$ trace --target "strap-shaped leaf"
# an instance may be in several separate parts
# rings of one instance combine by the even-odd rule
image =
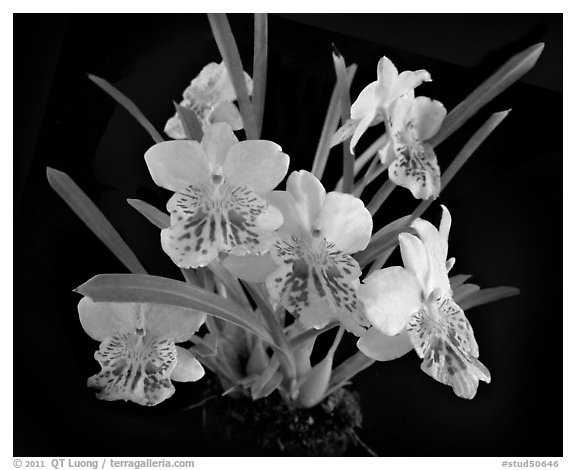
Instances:
[[[61,197],[76,214],[88,227],[114,254],[132,273],[146,273],[145,268],[141,264],[135,255],[112,225],[100,210],[71,178],[65,173],[51,168],[47,168],[47,175],[48,181],[53,190]]]
[[[446,116],[438,133],[432,138],[430,142],[432,146],[436,146],[446,139],[457,130],[482,107],[523,76],[534,67],[544,48],[544,43],[538,43],[517,54],[510,59],[499,69],[476,89],[463,101],[458,105]]]
[[[254,16],[254,49],[253,72],[253,99],[252,101],[256,124],[256,138],[260,138],[262,130],[263,119],[265,99],[267,72],[268,40],[268,18],[266,13],[256,13]]]
[[[92,74],[88,74],[88,78],[114,99],[118,103],[126,109],[142,126],[149,134],[156,143],[162,142],[164,140],[151,123],[140,110],[131,99],[130,99],[105,80]]]
[[[330,152],[330,142],[335,132],[339,122],[341,114],[341,109],[338,83],[336,83],[333,90],[316,152],[313,163],[312,172],[318,179],[322,179]],[[351,85],[357,68],[356,64],[352,64],[347,69],[347,80]]]
[[[187,138],[190,140],[201,142],[203,135],[203,131],[202,126],[196,115],[194,111],[177,103],[174,103],[175,108],[181,122]]]
[[[255,334],[270,344],[274,344],[272,339],[262,324],[259,323],[255,317],[234,302],[215,294],[193,286],[187,283],[157,276],[130,274],[99,274],[78,287],[75,291],[92,299],[97,302],[123,302],[150,303],[174,306],[206,313],[239,326]]]
[[[475,291],[467,295],[459,301],[460,307],[465,311],[477,306],[483,305],[489,303],[505,298],[517,295],[521,292],[518,288],[502,286],[500,287],[488,288]]]
[[[363,370],[372,365],[375,361],[366,356],[360,350],[358,352],[333,369],[329,387],[325,395],[328,396],[347,383],[350,379]]]
[[[472,275],[466,274],[460,274],[452,277],[450,277],[450,284],[451,288],[453,291],[461,285],[465,283],[466,281],[472,277]]]
[[[340,98],[341,114],[341,124],[344,125],[350,118],[351,106],[350,89],[350,85],[347,78],[345,60],[333,43],[333,59],[337,80],[337,86]],[[343,149],[343,182],[342,191],[346,193],[351,193],[353,188],[354,166],[354,159],[351,152],[350,145],[348,139],[344,142]]]
[[[168,228],[170,225],[170,217],[166,214],[160,210],[146,202],[138,199],[127,199],[128,204],[134,208],[139,212],[155,226],[161,229]]]
[[[252,139],[257,139],[256,125],[253,107],[249,96],[244,75],[244,71],[238,49],[228,20],[226,14],[222,13],[208,13],[208,17],[212,31],[221,55],[224,61],[226,66],[235,90],[247,138]]]

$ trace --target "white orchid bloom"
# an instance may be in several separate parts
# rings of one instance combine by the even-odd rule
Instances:
[[[222,252],[239,255],[258,254],[268,251],[272,243],[274,231],[282,225],[283,219],[279,210],[269,204],[263,196],[275,188],[284,178],[288,170],[289,158],[276,143],[263,140],[251,140],[240,142],[226,123],[217,123],[207,127],[201,143],[189,140],[168,141],[156,144],[146,152],[145,159],[153,179],[160,186],[175,192],[174,196],[168,201],[167,208],[171,215],[171,227],[162,230],[161,237],[163,249],[180,268],[194,268],[207,265]]]
[[[479,351],[471,326],[462,310],[453,300],[447,271],[454,263],[453,259],[447,261],[448,240],[451,218],[447,209],[443,206],[443,214],[439,230],[425,220],[417,219],[412,225],[419,237],[406,233],[399,235],[401,252],[405,267],[392,267],[377,271],[366,279],[357,292],[365,306],[366,316],[374,326],[358,342],[359,349],[374,360],[390,360],[399,357],[414,348],[422,361],[421,369],[438,381],[452,387],[457,396],[469,399],[474,398],[480,380],[490,383],[490,372],[478,359]]]
[[[237,98],[233,85],[224,62],[218,63],[209,63],[202,69],[198,76],[194,78],[183,93],[183,99],[180,103],[181,106],[191,109],[195,113],[204,130],[212,123],[223,122],[229,124],[234,131],[243,129],[243,124],[240,112],[234,102]],[[167,122],[163,131],[173,139],[186,139],[186,134],[178,113],[175,113]],[[244,73],[248,94],[252,95],[253,84],[250,76],[245,71]]]
[[[100,364],[103,370],[88,379],[88,386],[99,390],[97,398],[108,401],[119,400],[131,401],[141,405],[153,406],[172,396],[175,390],[170,380],[185,382],[198,380],[204,376],[204,369],[191,352],[174,344],[188,341],[205,321],[205,314],[175,307],[169,307],[161,305],[107,302],[94,302],[85,296],[77,305],[81,324],[87,334],[94,339],[101,342],[100,347],[94,357]]]
[[[389,165],[389,178],[395,183],[410,190],[415,198],[420,199],[436,198],[441,190],[440,171],[435,153],[431,145],[427,141],[437,133],[446,115],[446,109],[440,102],[426,97],[420,96],[415,98],[413,93],[407,93],[398,99],[391,108],[389,117],[390,131],[386,144],[378,153],[383,164]]]

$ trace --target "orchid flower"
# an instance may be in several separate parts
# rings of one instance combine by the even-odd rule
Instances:
[[[426,220],[418,219],[412,225],[419,237],[406,233],[399,234],[400,247],[405,267],[392,267],[377,271],[368,277],[359,288],[358,294],[365,306],[366,315],[373,326],[358,342],[359,349],[368,356],[376,360],[390,360],[401,356],[413,348],[423,361],[421,367],[423,371],[438,381],[452,387],[457,396],[469,399],[474,398],[480,380],[490,383],[490,372],[478,359],[479,351],[471,326],[462,310],[453,300],[447,271],[454,265],[454,259],[447,260],[448,240],[451,218],[447,209],[443,205],[443,214],[439,230]]]
[[[183,99],[179,104],[194,111],[199,121],[204,129],[212,123],[224,122],[230,125],[234,131],[243,129],[243,122],[239,111],[234,102],[237,98],[235,91],[224,62],[220,63],[209,63],[203,68],[197,77],[193,79],[183,93]],[[174,139],[186,139],[186,134],[178,112],[167,121],[164,132]],[[250,76],[244,71],[245,79],[249,95],[252,94],[253,83]]]
[[[446,115],[446,110],[442,103],[423,96],[416,97],[410,92],[400,97],[391,108],[389,117],[390,123],[390,133],[384,147],[378,152],[382,163],[389,166],[389,177],[393,182],[410,190],[415,198],[420,199],[436,198],[439,194],[441,185],[440,176],[440,169],[432,146],[426,141],[434,136],[438,131]]]
[[[270,251],[270,258],[275,264],[273,271],[266,277],[266,284],[270,297],[296,316],[304,327],[320,329],[335,320],[340,321],[346,329],[358,335],[363,334],[368,324],[364,316],[362,306],[356,295],[361,270],[358,264],[350,255],[365,248],[370,240],[373,220],[361,200],[351,195],[333,191],[327,194],[319,180],[307,171],[292,172],[288,179],[286,191],[273,191],[267,198],[283,212],[284,223],[278,232],[277,239]]]
[[[103,370],[88,379],[88,386],[99,390],[97,398],[108,401],[119,400],[131,401],[141,405],[153,406],[172,396],[175,390],[170,380],[183,382],[196,381],[203,377],[204,369],[189,351],[174,344],[188,341],[205,321],[205,314],[184,309],[151,304],[95,302],[84,296],[78,304],[79,317],[82,327],[89,336],[102,343],[94,357],[100,364]]]
[[[274,231],[282,225],[283,218],[279,210],[269,204],[262,196],[274,189],[286,175],[289,162],[288,156],[281,152],[281,147],[271,141],[253,140],[239,142],[229,125],[221,122],[207,127],[201,143],[189,140],[166,141],[155,145],[146,152],[145,159],[153,179],[160,186],[175,192],[174,196],[168,201],[167,208],[171,215],[171,227],[162,230],[161,239],[163,249],[179,267],[185,268],[205,266],[217,257],[220,252],[230,252],[237,255],[258,254],[267,251],[272,244]]]
[[[331,142],[332,147],[352,136],[350,146],[352,152],[361,137],[369,127],[384,121],[391,107],[399,97],[412,91],[424,81],[431,81],[431,75],[425,70],[399,72],[391,61],[385,56],[379,60],[377,71],[377,80],[371,83],[365,87],[351,107],[351,119],[344,124],[335,134]]]

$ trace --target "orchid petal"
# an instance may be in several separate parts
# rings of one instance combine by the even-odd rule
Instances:
[[[97,398],[108,401],[119,400],[132,401],[141,405],[152,406],[158,404],[171,396],[175,392],[174,387],[170,381],[170,377],[177,361],[177,355],[174,343],[169,339],[148,341],[141,336],[129,333],[116,333],[102,342],[94,357],[102,367],[102,371],[88,379],[88,386],[99,390]]]
[[[419,70],[417,71],[405,71],[399,74],[388,94],[387,99],[387,104],[393,102],[401,96],[410,91],[413,90],[424,81],[428,82],[432,80],[430,74],[425,70]]]
[[[350,149],[353,154],[354,150],[359,140],[370,126],[374,123],[376,116],[376,112],[371,112],[361,119],[358,124],[350,141]]]
[[[90,337],[98,341],[102,341],[117,332],[127,333],[135,331],[136,327],[136,304],[132,303],[106,302],[95,302],[87,297],[83,297],[78,304],[79,319],[84,330]]]
[[[428,285],[427,283],[429,267],[429,261],[427,252],[423,242],[417,237],[408,233],[402,233],[398,236],[402,259],[404,264],[404,265],[410,272],[416,276],[419,281],[422,288],[426,289]],[[430,291],[426,290],[425,294],[426,298],[430,293]]]
[[[334,320],[340,321],[346,329],[360,337],[368,323],[365,319],[361,304],[356,295],[354,283],[362,273],[358,263],[351,257],[324,239],[308,240],[294,236],[286,235],[276,242],[271,252],[272,257],[280,267],[267,278],[266,283],[271,298],[280,303],[307,328],[321,329]]]
[[[491,381],[489,370],[478,360],[478,346],[475,340],[471,326],[462,311],[450,296],[444,295],[432,300],[432,304],[428,307],[422,309],[413,316],[408,325],[407,332],[417,353],[423,360],[421,369],[436,380],[452,387],[457,396],[469,399],[474,398],[480,379],[488,383]],[[435,309],[442,320],[438,321],[429,315],[429,308]]]
[[[389,336],[396,335],[405,329],[410,318],[420,307],[422,303],[422,291],[419,281],[413,273],[401,267],[390,267],[375,272],[366,278],[358,290],[358,296],[364,304],[366,316],[377,330]]]
[[[308,231],[310,231],[314,222],[320,214],[326,199],[326,192],[320,181],[311,173],[304,170],[291,172],[286,185],[287,190],[294,198],[298,212],[302,215],[305,223],[304,228]]]
[[[330,141],[330,149],[351,137],[354,133],[361,119],[349,119],[334,133]]]
[[[406,354],[412,350],[413,346],[407,334],[404,332],[394,336],[390,336],[383,333],[373,327],[368,330],[357,342],[357,348],[370,358],[379,361],[388,361],[396,359]]]
[[[428,264],[429,268],[427,280],[429,293],[436,289],[440,289],[445,293],[450,293],[450,284],[446,267],[446,263],[448,247],[448,234],[451,223],[451,217],[449,211],[442,205],[443,211],[441,226],[442,233],[428,221],[421,219],[416,219],[412,225],[425,246],[428,258]]]
[[[239,142],[234,134],[231,127],[225,123],[215,123],[205,128],[201,144],[210,162],[213,170],[223,166],[227,154],[231,147]]]
[[[389,178],[398,185],[409,189],[415,198],[420,199],[426,199],[439,197],[441,183],[440,176],[440,169],[437,162],[437,159],[432,147],[428,144],[405,145],[401,145],[397,146],[396,151],[397,159],[389,166]]]
[[[422,96],[420,96],[414,99],[412,107],[412,113],[414,117],[414,121],[413,124],[416,129],[419,140],[427,140],[433,137],[438,131],[447,113],[446,109],[441,102]]]
[[[320,231],[321,236],[325,237],[329,241],[333,243],[340,249],[346,253],[354,253],[365,249],[370,240],[373,226],[372,218],[368,210],[366,209],[362,200],[351,195],[337,192],[331,192],[326,195],[325,200],[319,215],[313,224],[313,228]]]
[[[146,335],[151,337],[170,338],[176,343],[188,341],[206,320],[206,314],[202,312],[197,312],[187,309],[172,306],[148,304],[145,312],[145,321]]]
[[[398,77],[398,70],[388,57],[383,56],[378,63],[377,69],[378,97],[381,101],[383,105],[389,104],[392,100],[389,99],[390,93]]]
[[[237,106],[230,102],[222,102],[215,107],[210,116],[211,122],[216,123],[220,122],[229,124],[233,131],[236,131],[243,129],[243,123],[242,118]]]
[[[146,152],[144,157],[151,175],[155,183],[162,187],[176,192],[182,190],[190,185],[196,185],[204,183],[209,180],[210,174],[208,162],[208,158],[202,147],[198,142],[187,140],[177,140],[173,141],[168,141],[156,144]]]
[[[250,140],[241,142],[230,148],[223,166],[224,176],[231,185],[240,186],[248,186],[257,194],[262,195],[274,189],[284,178],[288,172],[289,158],[282,150],[280,146],[270,141],[260,140]]]
[[[306,232],[311,229],[307,225],[307,212],[299,205],[294,197],[290,192],[284,191],[272,191],[265,196],[267,201],[273,206],[281,211],[283,218],[283,224],[280,229],[280,230],[284,232],[297,234],[301,232]]]
[[[218,212],[211,208],[213,203],[206,193],[206,188],[189,186],[183,193],[176,193],[169,201],[167,206],[171,216],[171,227],[163,230],[161,234],[162,247],[177,265],[184,268],[205,266],[217,257],[219,252],[231,252],[236,255],[259,254],[266,252],[274,241],[274,231],[283,224],[282,213],[247,187],[230,187],[226,189],[224,198],[220,200]]]
[[[164,131],[167,135],[173,139],[185,139],[187,138],[185,130],[178,114],[179,113],[175,113],[172,117],[169,118],[164,127]]]
[[[239,256],[229,255],[221,262],[227,270],[236,277],[249,282],[264,282],[267,277],[279,267],[273,260],[270,254],[267,253],[262,255],[253,255]]]
[[[204,368],[191,352],[176,345],[177,359],[176,365],[171,375],[171,380],[182,382],[194,382],[202,378],[205,374]]]
[[[352,120],[359,120],[367,115],[375,112],[378,103],[376,94],[378,87],[378,82],[374,81],[365,87],[358,96],[356,100],[352,105],[350,111],[350,116]]]

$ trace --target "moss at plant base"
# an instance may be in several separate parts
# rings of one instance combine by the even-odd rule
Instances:
[[[316,407],[309,409],[300,409],[284,401],[277,392],[265,398],[254,401],[246,397],[231,398],[227,396],[222,396],[206,401],[203,407],[203,420],[204,430],[208,435],[241,445],[262,455],[273,456],[343,456],[350,447],[359,441],[355,431],[361,426],[362,418],[358,393],[341,388]],[[221,393],[221,387],[212,381],[211,394]]]

